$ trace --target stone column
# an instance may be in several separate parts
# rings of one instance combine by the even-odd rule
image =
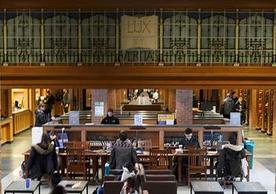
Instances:
[[[92,92],[92,118],[92,123],[96,124],[100,124],[101,121],[105,115],[107,111],[108,107],[108,90],[106,89],[93,89]],[[102,116],[95,116],[95,102],[103,102],[104,104],[104,115]]]
[[[192,90],[178,89],[176,91],[176,112],[177,124],[184,125],[188,125],[193,123],[193,115],[192,108],[193,92]]]

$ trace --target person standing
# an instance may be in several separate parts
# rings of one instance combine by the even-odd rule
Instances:
[[[230,119],[230,114],[231,112],[235,112],[235,103],[234,99],[236,99],[236,95],[234,94],[237,92],[233,92],[230,94],[228,94],[224,101],[224,102],[222,106],[221,113],[222,113],[224,118],[226,118]]]
[[[136,151],[133,146],[131,142],[128,138],[127,134],[125,131],[121,131],[119,135],[119,140],[118,138],[113,146],[111,153],[111,157],[110,168],[113,169],[122,169],[123,166],[125,166],[130,163],[134,166],[136,166],[138,162],[138,159]]]
[[[244,101],[242,97],[239,97],[239,98],[235,105],[235,108],[237,112],[240,112],[241,122],[241,124],[244,124],[246,121],[246,104],[245,99]]]
[[[36,117],[35,124],[36,127],[40,127],[44,124],[50,121],[52,119],[50,118],[48,113],[46,113],[46,108],[45,104],[41,103],[38,107],[38,108],[35,113]]]

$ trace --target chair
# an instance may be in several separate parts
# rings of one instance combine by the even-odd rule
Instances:
[[[148,140],[139,140],[139,143],[138,143],[144,150],[145,151],[150,151],[150,150],[152,147],[152,142],[149,138]]]
[[[68,147],[67,150],[66,164],[67,166],[67,178],[74,176],[76,177],[79,176],[83,176],[86,180],[87,174],[87,161],[85,157],[85,150],[82,148],[72,148]]]
[[[207,160],[207,151],[206,149],[202,149],[190,148],[188,151],[188,185],[190,185],[191,180],[191,176],[199,174],[201,180],[201,175],[204,174],[206,181],[207,179],[207,172],[206,174],[207,166],[206,162]]]
[[[149,155],[150,169],[168,169],[170,165],[168,154],[171,152],[168,150],[152,149],[150,149]]]

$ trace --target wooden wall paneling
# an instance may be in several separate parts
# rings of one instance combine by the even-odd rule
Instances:
[[[251,89],[250,93],[250,97],[249,101],[250,99],[248,110],[249,108],[249,128],[255,130],[257,127],[257,121],[258,123],[257,119],[258,111],[257,105],[258,107],[257,98],[257,90],[255,89]]]
[[[276,136],[276,90],[274,90],[273,101],[273,125],[272,128],[273,126],[272,134],[275,138]]]
[[[117,107],[116,106],[117,97],[116,99],[116,90],[114,89],[109,89],[108,92],[108,108],[112,108],[115,112],[116,110]]]
[[[83,88],[137,88],[138,85],[141,88],[210,88],[214,89],[223,88],[256,88],[260,87],[265,88],[276,88],[276,68],[270,67],[244,67],[234,68],[226,66],[224,67],[182,67],[177,66],[171,67],[166,66],[162,67],[154,66],[134,66],[128,67],[124,66],[120,67],[95,66],[87,67],[76,67],[70,66],[64,67],[58,66],[38,67],[34,66],[24,67],[19,66],[15,67],[11,66],[5,67],[1,66],[0,69],[2,73],[2,88],[22,87],[29,88],[41,87],[78,88],[81,86]]]

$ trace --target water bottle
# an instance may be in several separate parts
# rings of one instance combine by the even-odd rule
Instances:
[[[30,188],[30,182],[31,182],[30,178],[26,178],[25,181],[25,187],[26,189]]]
[[[106,162],[105,165],[105,176],[109,176],[110,172],[110,166],[108,162]]]

